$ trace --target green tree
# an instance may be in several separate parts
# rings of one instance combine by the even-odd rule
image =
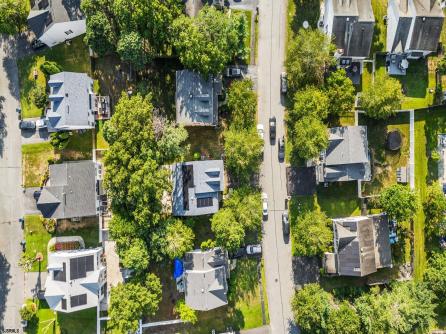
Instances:
[[[216,242],[214,240],[210,239],[203,241],[200,246],[200,249],[203,250],[208,250],[212,249],[216,247]]]
[[[69,131],[62,131],[60,132],[54,132],[50,134],[50,143],[55,149],[62,150],[66,148],[73,134]]]
[[[45,87],[39,86],[40,85],[36,85],[31,89],[30,94],[30,98],[37,108],[44,110],[48,103],[48,95],[46,92]]]
[[[297,218],[297,223],[293,228],[292,236],[294,239],[295,255],[300,256],[312,256],[321,255],[330,249],[333,239],[332,227],[330,221],[322,211],[307,211]]]
[[[262,220],[262,210],[261,197],[259,192],[255,192],[249,187],[242,187],[234,189],[229,198],[225,200],[224,207],[231,209],[237,221],[241,223],[244,228],[248,230],[258,230],[261,228]]]
[[[98,11],[91,15],[87,15],[86,24],[86,34],[84,38],[85,42],[100,56],[102,56],[109,52],[114,51],[117,38],[115,34],[113,26],[104,12]],[[84,8],[86,7],[86,3],[93,0],[83,0],[81,7]]]
[[[231,115],[231,127],[238,130],[245,130],[253,128],[255,126],[255,122],[257,109],[257,95],[253,89],[253,83],[251,79],[247,79],[243,80],[238,80],[233,82],[228,90],[227,101],[227,105]]]
[[[426,218],[426,229],[429,234],[439,236],[446,234],[446,220],[445,216],[446,212],[446,198],[438,182],[436,182],[431,185],[427,187],[426,198],[423,204],[424,211]]]
[[[215,236],[217,245],[225,248],[229,250],[234,250],[240,247],[243,243],[245,235],[245,230],[243,226],[236,218],[232,210],[228,208],[223,208],[218,211],[211,219],[211,229]]]
[[[189,151],[190,145],[186,143],[188,137],[188,133],[183,125],[177,125],[171,124],[168,126],[164,127],[162,135],[160,139],[157,143],[160,163],[171,163],[181,158]]]
[[[147,308],[148,309],[147,314],[151,316],[155,315],[158,309],[159,304],[162,299],[162,285],[160,280],[158,276],[152,273],[148,273],[145,280],[144,285],[148,292],[149,297],[149,304]]]
[[[230,16],[223,12],[216,9],[212,6],[205,6],[198,14],[195,18],[181,16],[174,21],[172,26],[173,36],[173,44],[178,54],[181,61],[185,67],[198,71],[206,77],[211,74],[215,75],[221,73],[230,60],[239,54],[240,38],[240,24],[247,21],[241,21],[238,14],[234,14]]]
[[[126,332],[130,331],[134,332],[138,329],[139,321],[144,315],[149,314],[153,315],[158,309],[159,302],[161,301],[161,284],[151,284],[149,288],[137,283],[128,283],[124,284],[120,283],[111,289],[110,296],[110,304],[108,313],[110,317],[108,324],[109,327],[120,332]],[[152,287],[158,290],[151,290]]]
[[[48,76],[62,72],[63,70],[62,66],[61,66],[57,63],[53,61],[46,61],[40,65],[40,68],[43,73],[47,76]]]
[[[224,143],[225,153],[225,160],[226,166],[232,175],[241,183],[248,183],[253,174],[258,172],[262,158],[262,154],[264,142],[257,133],[255,129],[239,131],[230,129],[224,132],[225,144]]]
[[[293,124],[303,117],[308,116],[312,116],[318,119],[322,120],[326,119],[328,115],[329,103],[327,95],[325,91],[321,90],[313,86],[309,86],[305,88],[296,92],[294,96],[294,104],[288,115],[289,121]]]
[[[133,65],[137,69],[142,69],[146,63],[150,61],[147,54],[144,49],[144,42],[142,38],[138,33],[133,31],[125,34],[122,34],[118,42],[117,47],[117,51],[123,61],[128,62]]]
[[[355,309],[346,301],[344,301],[337,308],[335,307],[331,308],[327,320],[327,334],[336,334],[340,333],[347,334],[355,334],[360,333],[360,319]]]
[[[30,301],[28,301],[20,308],[19,313],[20,315],[22,320],[30,321],[34,319],[37,313],[37,306],[34,302]]]
[[[428,264],[424,274],[424,280],[428,286],[430,290],[434,292],[437,296],[439,300],[444,302],[446,295],[446,252],[439,252],[441,253],[436,253],[428,260]]]
[[[287,76],[290,90],[293,92],[303,88],[308,85],[322,86],[324,79],[325,70],[330,65],[334,63],[334,59],[329,53],[335,48],[330,42],[329,37],[318,29],[300,29],[292,41],[289,43],[286,62]]]
[[[396,219],[399,223],[408,222],[416,213],[419,207],[419,198],[417,193],[412,190],[407,186],[404,186],[399,184],[395,184],[388,187],[380,194],[379,201],[380,205],[385,212],[393,219]],[[408,226],[400,225],[403,227],[408,228]]]
[[[330,305],[332,298],[330,294],[326,292],[316,283],[312,283],[304,286],[301,290],[297,291],[292,300],[292,310],[294,315],[294,319],[301,330],[303,334],[322,334],[326,333],[327,323],[327,317],[330,312]]]
[[[395,114],[395,111],[401,107],[403,96],[400,82],[396,79],[392,78],[386,74],[377,74],[375,77],[374,82],[366,89],[362,92],[360,105],[366,112],[369,117],[377,119],[384,119]]]
[[[328,132],[326,126],[317,118],[310,116],[305,116],[297,121],[292,127],[290,132],[291,134],[291,139],[295,151],[300,158],[306,160],[315,158],[319,156],[320,152],[328,147]]]
[[[351,80],[347,77],[344,69],[340,69],[336,71],[331,73],[327,80],[326,84],[328,99],[328,110],[330,114],[335,115],[340,115],[344,113],[350,112],[353,110],[355,101],[355,89]]]
[[[167,225],[166,230],[166,248],[165,252],[171,259],[176,258],[182,258],[185,253],[193,249],[194,241],[195,236],[193,230],[178,219],[171,219]]]
[[[185,303],[184,299],[181,299],[177,301],[177,302],[174,309],[175,313],[179,315],[180,319],[187,323],[195,324],[198,320],[197,316],[196,311],[192,309],[187,305]]]
[[[27,21],[28,12],[29,12],[26,0],[0,0],[0,33],[15,34],[19,32],[26,27]]]
[[[141,272],[147,269],[149,262],[149,256],[146,244],[143,240],[138,238],[131,239],[131,244],[126,246],[129,247],[120,253],[121,258],[121,262],[124,267],[133,269],[137,272]]]

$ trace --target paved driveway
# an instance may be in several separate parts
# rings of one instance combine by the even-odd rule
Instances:
[[[5,127],[0,134],[0,253],[0,332],[10,329],[20,329],[20,319],[18,311],[24,300],[24,276],[17,264],[21,254],[20,240],[24,237],[17,219],[23,215],[21,184],[21,135],[18,126],[18,118],[15,110],[19,106],[18,73],[16,63],[17,55],[15,51],[15,40],[11,38],[0,35],[0,91],[0,96],[3,101],[2,110],[5,116]]]
[[[279,162],[277,140],[273,143],[269,141],[269,131],[268,120],[270,116],[275,116],[277,120],[277,139],[284,135],[284,108],[281,102],[280,85],[280,73],[282,72],[285,53],[286,27],[286,11],[287,5],[286,0],[260,0],[259,5],[260,16],[259,21],[258,83],[259,103],[259,122],[265,125],[265,139],[264,162],[262,166],[261,184],[264,192],[268,195],[269,218],[264,224],[263,251],[265,263],[266,284],[269,307],[271,332],[275,334],[293,333],[298,332],[292,322],[291,301],[294,291],[294,281],[292,269],[291,243],[282,235],[281,214],[285,207],[286,189],[286,177],[285,164]]]

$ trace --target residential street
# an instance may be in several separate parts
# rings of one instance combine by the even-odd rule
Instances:
[[[270,317],[271,333],[280,334],[298,332],[291,322],[292,317],[290,301],[294,291],[293,281],[291,251],[291,243],[283,237],[281,218],[282,213],[285,207],[286,187],[285,162],[279,163],[277,141],[284,133],[284,108],[281,102],[282,98],[280,91],[280,74],[283,70],[283,64],[285,56],[286,26],[286,0],[278,0],[274,1],[261,0],[259,5],[260,13],[259,28],[258,77],[259,111],[259,123],[263,123],[265,130],[265,143],[264,162],[262,166],[261,184],[264,192],[268,194],[268,201],[269,215],[268,219],[264,224],[263,251],[265,262],[266,283]],[[272,144],[269,139],[269,129],[268,120],[270,116],[275,116],[277,120],[277,139]]]
[[[0,97],[3,101],[4,125],[0,133],[0,256],[0,333],[9,330],[20,330],[20,317],[18,311],[24,300],[24,275],[18,264],[21,252],[20,242],[23,238],[21,228],[18,219],[22,214],[21,173],[21,135],[18,126],[18,118],[15,110],[19,106],[18,97],[18,76],[16,63],[17,55],[15,51],[14,38],[0,37],[0,63],[2,67],[0,74]]]

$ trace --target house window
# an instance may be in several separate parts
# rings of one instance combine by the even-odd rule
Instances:
[[[73,33],[74,32],[70,29],[64,32],[66,33],[64,34],[69,35]]]
[[[63,266],[63,270],[54,270],[53,275],[53,279],[56,281],[66,282],[66,265],[64,261]]]
[[[87,296],[86,294],[82,294],[82,295],[71,296],[70,299],[70,303],[71,307],[75,307],[85,305],[87,304]]]
[[[197,198],[197,206],[198,208],[203,207],[209,207],[213,206],[213,198],[211,197],[206,197],[204,198]]]
[[[66,310],[67,305],[66,304],[66,299],[64,298],[63,297],[62,302],[61,308],[64,310]]]

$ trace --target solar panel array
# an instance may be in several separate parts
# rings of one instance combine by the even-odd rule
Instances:
[[[70,299],[70,303],[71,307],[75,307],[88,304],[87,303],[87,294],[81,294],[83,295],[71,296]]]
[[[75,279],[84,278],[86,277],[86,272],[95,270],[94,269],[94,255],[91,255],[87,256],[70,259],[70,278],[71,280]]]

